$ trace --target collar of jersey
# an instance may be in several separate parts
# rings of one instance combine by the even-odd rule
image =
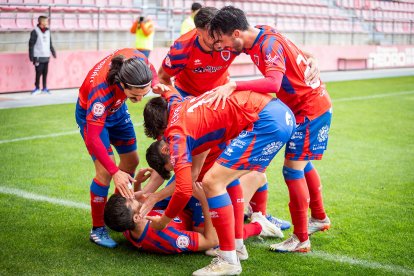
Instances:
[[[249,49],[246,49],[247,51],[253,49],[256,44],[262,35],[264,31],[264,29],[260,28],[258,28],[260,31],[252,45],[253,46]]]
[[[149,227],[150,221],[148,221],[146,225],[144,230],[141,235],[138,239],[135,239],[132,235],[130,230],[129,234],[130,236],[132,240],[133,240],[138,243],[142,242],[142,241],[145,237],[147,233]]]
[[[214,53],[212,52],[214,51],[205,51],[202,47],[199,41],[199,37],[197,36],[195,40],[195,44],[197,48],[198,47],[203,53],[210,54]]]

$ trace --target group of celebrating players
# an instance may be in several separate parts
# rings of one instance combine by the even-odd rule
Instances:
[[[203,7],[194,18],[196,28],[177,39],[164,59],[158,73],[144,55],[135,49],[120,49],[106,57],[91,69],[80,89],[76,110],[76,119],[87,148],[94,162],[96,174],[90,186],[91,207],[93,227],[89,239],[100,246],[115,247],[116,243],[109,235],[105,226],[120,232],[134,245],[143,250],[165,253],[203,251],[214,257],[210,264],[194,272],[193,275],[238,275],[243,271],[240,262],[249,258],[244,239],[256,235],[283,238],[282,230],[288,229],[291,225],[266,213],[268,187],[265,170],[282,147],[286,144],[283,174],[290,196],[289,208],[293,226],[293,235],[283,242],[271,245],[270,250],[278,252],[310,252],[309,234],[329,229],[331,223],[323,207],[320,178],[311,161],[321,159],[326,148],[332,114],[331,101],[311,55],[303,52],[289,40],[270,26],[250,26],[243,11],[231,5],[220,10],[210,7]],[[151,90],[161,96],[150,99],[144,109],[144,127],[146,135],[155,140],[146,151],[146,158],[150,168],[141,169],[134,175],[139,162],[135,132],[125,101],[138,102]],[[229,81],[228,67],[240,53],[248,54],[263,75],[261,79],[246,81]],[[117,188],[107,202],[109,186],[112,178]],[[246,205],[250,211],[250,224],[244,224]],[[111,143],[118,152],[120,161],[116,166]],[[170,179],[165,188],[156,191],[166,179]],[[308,208],[312,214],[308,220]],[[140,185],[148,180],[145,186]]]

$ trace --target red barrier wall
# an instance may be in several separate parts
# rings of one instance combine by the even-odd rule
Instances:
[[[321,71],[333,71],[338,70],[338,59],[341,58],[347,59],[347,69],[363,69],[365,63],[361,61],[365,60],[368,68],[400,67],[409,66],[414,66],[414,46],[395,46],[385,47],[364,45],[360,46],[307,46],[302,48],[312,53],[318,58]],[[57,51],[57,59],[52,58],[49,65],[48,84],[48,89],[54,89],[80,87],[88,71],[101,59],[112,51]],[[34,66],[30,62],[27,53],[1,53],[0,58],[1,62],[0,67],[0,93],[8,92],[29,91],[34,88],[34,76],[35,78]],[[253,75],[259,73],[251,62],[249,57],[241,54],[230,68],[230,72],[232,76]],[[169,48],[158,48],[151,53],[150,59],[156,68],[160,67],[161,62]]]

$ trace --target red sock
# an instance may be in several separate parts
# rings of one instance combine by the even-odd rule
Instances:
[[[236,180],[235,185],[229,184],[228,188],[227,186],[227,191],[232,202],[234,214],[235,230],[235,238],[238,239],[243,239],[243,235],[244,215],[244,201],[242,188],[240,184],[239,180]]]
[[[211,216],[213,225],[215,228],[218,236],[220,249],[224,251],[230,251],[235,250],[235,237],[234,216],[233,207],[229,196],[226,192],[225,194],[207,199],[210,207],[209,211]]]
[[[263,215],[266,215],[267,202],[268,196],[268,185],[266,182],[264,185],[257,190],[253,196],[250,201],[250,206],[252,207],[252,211],[255,212],[262,212]]]
[[[110,186],[106,186],[101,183],[95,178],[94,178],[91,184],[90,189],[90,199],[92,219],[93,227],[100,227],[105,225],[104,220],[104,209],[107,199],[108,191]]]
[[[243,239],[245,240],[250,237],[254,236],[258,236],[261,232],[262,231],[262,227],[258,222],[254,222],[252,223],[246,224],[244,225],[243,234]]]
[[[322,195],[322,187],[319,175],[317,171],[313,166],[311,162],[309,162],[304,170],[310,197],[310,202],[311,216],[316,219],[322,220],[326,218],[326,214],[324,209]]]
[[[284,177],[289,191],[290,200],[289,205],[289,209],[291,214],[292,222],[294,226],[294,230],[293,232],[298,238],[302,242],[308,239],[307,218],[307,213],[309,206],[309,193],[303,171],[295,170],[290,168],[284,167],[283,170]]]

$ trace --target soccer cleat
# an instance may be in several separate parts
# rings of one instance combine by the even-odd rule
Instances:
[[[109,235],[107,230],[105,226],[101,226],[103,227],[96,228],[94,231],[92,228],[90,235],[90,241],[96,244],[104,247],[113,248],[117,246],[117,244]]]
[[[51,94],[50,90],[46,88],[43,88],[42,91],[42,93],[47,94]]]
[[[249,256],[248,253],[247,249],[245,245],[243,245],[243,247],[241,249],[237,249],[236,252],[237,256],[241,262],[242,261],[247,260]],[[216,257],[220,255],[219,254],[220,250],[219,247],[214,247],[216,248],[211,248],[205,251],[205,254],[208,256]]]
[[[327,215],[326,218],[323,220],[319,220],[311,217],[309,220],[308,225],[308,235],[310,235],[316,232],[321,231],[325,231],[329,229],[331,225],[330,219],[329,219]]]
[[[236,264],[232,264],[223,259],[219,254],[217,257],[213,259],[209,265],[194,272],[193,273],[192,275],[195,276],[226,275],[238,275],[242,272],[242,268],[240,262]]]
[[[283,231],[289,229],[291,226],[290,222],[271,216],[273,215],[268,214],[267,216],[266,214],[266,219],[268,220],[275,225]]]
[[[290,252],[296,252],[305,253],[310,251],[311,247],[310,241],[308,238],[305,242],[300,242],[296,235],[294,233],[290,238],[280,243],[270,245],[270,250],[273,251],[285,253]]]
[[[37,88],[36,88],[32,90],[31,95],[36,96],[34,95],[39,95],[41,92],[41,90]]]
[[[260,224],[262,226],[262,230],[260,234],[258,234],[262,237],[275,237],[282,238],[285,236],[284,235],[280,228],[279,228],[268,220],[267,220],[265,216],[263,216],[261,212],[257,212],[252,214],[251,219],[252,217],[252,223],[256,222]]]

